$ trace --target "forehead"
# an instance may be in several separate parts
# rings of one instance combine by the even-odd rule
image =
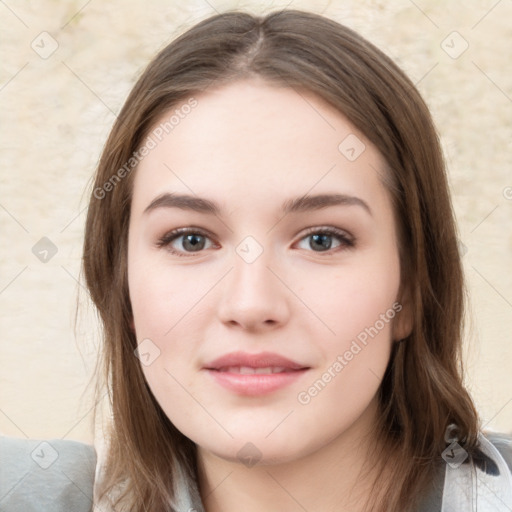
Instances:
[[[343,115],[319,97],[307,91],[275,86],[257,79],[233,82],[194,96],[192,103],[188,97],[162,115],[152,128],[150,136],[156,141],[156,145],[140,163],[135,176],[134,202],[148,202],[156,196],[169,190],[204,195],[220,194],[224,202],[238,202],[241,207],[249,199],[259,198],[261,205],[270,204],[274,197],[280,204],[284,196],[305,194],[312,190],[323,193],[342,187],[344,192],[378,196],[385,193],[378,175],[384,171],[384,159],[361,133],[357,131]],[[194,103],[194,108],[183,107]]]

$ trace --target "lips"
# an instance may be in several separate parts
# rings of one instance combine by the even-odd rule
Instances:
[[[229,367],[222,367],[217,369],[217,371],[224,372],[235,373],[244,375],[259,374],[266,374],[281,373],[289,371],[296,371],[291,369],[283,367],[271,367],[273,366],[265,367],[259,367],[255,368],[247,366],[233,366]]]
[[[240,395],[251,396],[268,394],[284,387],[294,382],[306,373],[311,368],[277,354],[267,352],[256,354],[250,354],[243,352],[234,352],[221,357],[207,364],[203,368],[215,382],[231,392]]]
[[[250,374],[255,373],[281,373],[287,371],[292,371],[305,369],[309,367],[274,353],[266,352],[255,354],[251,354],[243,352],[233,352],[218,358],[204,366],[206,370],[229,371],[232,373]]]

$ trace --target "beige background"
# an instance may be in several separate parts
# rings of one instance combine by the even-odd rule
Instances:
[[[93,440],[91,377],[99,338],[93,312],[86,309],[75,334],[73,327],[78,289],[84,304],[86,299],[79,283],[80,258],[88,185],[108,131],[136,77],[155,52],[190,25],[215,12],[241,6],[260,13],[286,6],[286,2],[163,1],[12,1],[0,2],[0,26],[3,44],[0,75],[1,159],[0,227],[2,235],[0,269],[1,344],[0,349],[0,432],[19,437]],[[289,7],[309,9],[329,16],[357,30],[395,59],[418,85],[433,112],[445,148],[461,241],[467,250],[463,260],[471,299],[470,319],[472,328],[466,335],[467,382],[487,427],[512,432],[512,174],[510,156],[512,136],[512,74],[510,68],[512,41],[512,1],[446,2],[428,0],[406,1],[289,1]],[[48,237],[59,251],[44,264],[31,251],[42,237]]]

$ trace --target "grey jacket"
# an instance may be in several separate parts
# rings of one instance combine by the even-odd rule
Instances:
[[[0,512],[7,512],[89,512],[92,508],[92,496],[96,462],[96,455],[93,447],[82,443],[64,440],[51,440],[43,441],[0,437]]]
[[[0,512],[90,512],[93,508],[93,490],[96,461],[95,448],[78,442],[58,440],[38,441],[0,437]],[[450,445],[444,454],[433,486],[422,499],[421,506],[416,512],[512,512],[512,437],[500,434],[480,434],[482,456],[469,462],[462,462],[463,454],[456,445]],[[204,512],[196,484],[186,482],[184,478],[178,485],[177,502],[173,505],[178,512]]]

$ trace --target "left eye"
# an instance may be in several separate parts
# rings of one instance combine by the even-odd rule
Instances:
[[[340,231],[329,229],[323,229],[311,232],[300,240],[299,245],[300,249],[310,249],[316,252],[325,252],[337,248],[344,247],[346,248],[354,246],[354,242],[344,233]]]

